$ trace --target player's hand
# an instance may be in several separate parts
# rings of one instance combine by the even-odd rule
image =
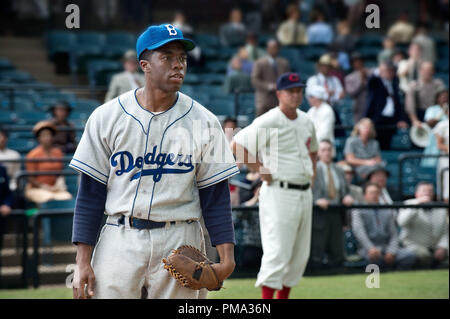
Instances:
[[[395,255],[394,255],[390,253],[386,253],[384,257],[384,259],[385,263],[389,265],[393,265],[395,262]]]
[[[375,247],[374,247],[370,249],[369,249],[368,253],[369,259],[373,261],[379,259],[381,256],[381,251]]]
[[[235,268],[235,262],[232,260],[228,261],[226,261],[219,263],[212,264],[211,266],[214,270],[219,280],[219,281],[223,281],[229,277],[231,275]]]
[[[89,263],[82,263],[76,267],[74,275],[73,284],[73,299],[89,299],[94,296],[95,275],[91,266]],[[87,293],[85,288],[87,284]]]
[[[317,200],[316,201],[316,205],[317,205],[323,210],[327,210],[328,208],[329,203],[327,199],[322,198]]]

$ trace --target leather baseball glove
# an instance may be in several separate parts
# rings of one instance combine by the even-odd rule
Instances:
[[[177,248],[179,249],[172,250],[172,254],[166,258],[163,258],[164,267],[170,274],[173,277],[183,286],[194,290],[198,290],[204,288],[208,289],[209,291],[221,289],[223,284],[218,278],[214,270],[211,266],[213,263],[199,250],[192,246],[184,245]]]

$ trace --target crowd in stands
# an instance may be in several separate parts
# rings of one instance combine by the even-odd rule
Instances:
[[[296,71],[307,83],[304,102],[301,107],[314,123],[320,144],[319,157],[313,192],[315,204],[312,236],[311,267],[321,268],[325,265],[339,266],[350,256],[344,243],[343,230],[352,230],[358,244],[356,253],[364,260],[390,266],[410,268],[419,263],[434,266],[448,262],[448,214],[446,209],[337,209],[328,207],[337,203],[349,207],[353,204],[387,204],[404,200],[401,189],[392,190],[390,163],[397,165],[398,159],[383,159],[383,152],[391,150],[396,135],[413,127],[420,128],[432,127],[424,155],[449,154],[448,119],[448,65],[439,65],[442,57],[436,42],[425,24],[413,25],[403,13],[383,37],[376,37],[375,44],[365,48],[357,47],[363,40],[362,35],[354,32],[354,11],[342,6],[335,14],[319,9],[312,10],[310,19],[305,19],[297,2],[286,6],[286,19],[280,22],[276,32],[263,38],[245,23],[241,9],[233,8],[230,12],[229,21],[221,26],[215,37],[217,43],[208,47],[204,38],[196,49],[189,53],[188,64],[194,68],[204,68],[211,56],[209,51],[227,56],[226,66],[220,69],[223,75],[219,95],[232,96],[236,93],[251,93],[252,103],[247,122],[277,106],[276,79],[285,72]],[[76,147],[76,134],[74,124],[69,120],[74,104],[59,100],[50,107],[51,120],[36,122],[32,131],[38,145],[26,154],[25,159],[62,159],[64,155],[71,155]],[[448,202],[448,158],[422,158],[419,166],[434,167],[438,163],[433,182],[414,183],[413,197],[404,204],[422,204],[438,199]],[[72,197],[62,176],[29,176],[24,191],[25,199],[37,205],[50,200],[66,200]],[[141,87],[144,81],[133,51],[126,51],[121,60],[123,71],[112,77],[105,98],[106,102],[129,90]],[[236,234],[246,251],[244,264],[259,261],[258,214],[244,214],[236,211],[235,218],[239,225]],[[241,166],[244,178],[230,186],[232,205],[257,206],[261,181],[257,172],[252,172]],[[10,192],[18,187],[15,178],[21,166],[15,162],[0,164],[0,228],[13,203]],[[203,104],[221,117],[228,116],[222,123],[229,141],[241,123],[239,114],[230,114],[214,106],[214,98]],[[25,169],[29,172],[61,171],[65,166],[59,161],[27,162]],[[18,160],[22,155],[7,147],[9,132],[3,128],[0,132],[0,160]],[[197,37],[183,13],[177,12],[172,22],[188,36]],[[188,88],[192,89],[194,99],[202,93],[196,86],[189,69],[183,91],[188,93]],[[437,66],[440,74],[446,73],[446,79],[434,75]],[[421,148],[407,146],[413,149],[417,152],[423,152]],[[305,56],[307,47],[313,58]],[[347,136],[349,126],[353,128],[351,135]],[[442,49],[448,59],[448,42],[447,49]]]

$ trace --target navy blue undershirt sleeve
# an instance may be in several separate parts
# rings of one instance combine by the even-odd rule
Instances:
[[[213,246],[219,245],[225,243],[231,243],[235,244],[234,228],[232,219],[230,195],[228,181],[227,179],[216,184],[199,190],[200,202],[205,225],[207,229]]]
[[[100,229],[104,213],[107,190],[106,185],[101,183],[87,175],[82,173],[78,192],[76,200],[73,223],[73,228],[72,241],[74,244],[83,243],[90,245],[95,246],[98,233]]]

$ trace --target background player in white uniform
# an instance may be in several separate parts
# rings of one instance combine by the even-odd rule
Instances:
[[[82,173],[74,217],[73,242],[77,244],[77,268],[74,278],[74,298],[140,298],[143,287],[148,291],[147,298],[199,298],[199,291],[182,287],[163,267],[161,260],[181,245],[191,245],[205,252],[204,239],[198,219],[203,216],[213,244],[217,247],[221,261],[213,266],[220,280],[226,279],[234,269],[234,236],[227,178],[239,172],[217,117],[191,98],[179,92],[186,70],[186,52],[196,45],[190,40],[184,39],[181,31],[170,24],[148,27],[137,40],[137,55],[146,80],[145,87],[127,92],[97,108],[89,118],[82,138],[69,166]],[[95,243],[103,212],[109,216],[100,234],[99,241]]]
[[[279,100],[279,106],[256,118],[252,124],[237,133],[232,144],[233,150],[238,160],[246,163],[251,170],[262,171],[261,177],[264,181],[260,191],[259,213],[263,254],[261,266],[255,286],[262,286],[262,298],[267,299],[273,298],[274,291],[278,289],[277,298],[282,299],[288,298],[290,288],[296,285],[303,275],[309,257],[311,234],[312,208],[312,198],[311,185],[315,171],[315,164],[318,145],[313,124],[306,114],[298,109],[303,97],[303,89],[305,85],[296,73],[285,73],[277,80],[277,96]],[[264,135],[264,131],[269,129],[273,130]]]

